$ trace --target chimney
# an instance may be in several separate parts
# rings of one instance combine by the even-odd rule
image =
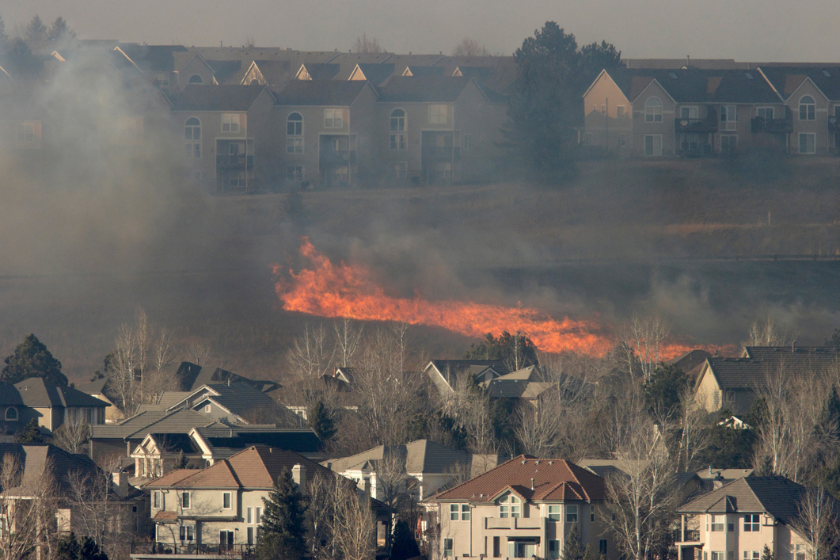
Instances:
[[[292,477],[294,481],[299,487],[301,492],[305,494],[306,486],[306,467],[301,464],[295,464],[292,470]]]
[[[121,498],[125,498],[128,493],[128,474],[117,471],[112,473],[112,488],[116,495]]]

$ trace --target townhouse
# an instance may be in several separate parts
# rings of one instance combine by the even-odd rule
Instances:
[[[568,535],[576,527],[582,543],[606,558],[617,559],[619,555],[614,541],[607,531],[603,516],[607,514],[605,507],[605,481],[599,476],[566,460],[546,459],[518,456],[483,474],[435,496],[431,500],[439,506],[439,554],[444,557],[487,558],[560,558]]]
[[[786,153],[802,155],[836,154],[840,145],[838,122],[840,114],[840,68],[836,65],[785,65],[769,63],[731,68],[639,68],[602,71],[584,95],[585,121],[582,142],[605,148],[619,156],[659,157],[663,156],[700,157],[754,148],[771,149]]]
[[[103,424],[105,420],[105,410],[108,404],[73,388],[54,385],[39,377],[33,377],[15,384],[0,384],[0,421],[6,431],[15,432],[35,418],[40,428],[48,434],[52,433],[63,424],[77,425],[84,422],[93,426]]]
[[[765,546],[775,560],[802,560],[812,557],[808,536],[798,523],[802,511],[806,510],[809,489],[781,476],[759,477],[741,477],[678,508],[680,523],[675,544],[678,550],[678,560],[730,560],[758,560],[763,557]],[[829,507],[836,512],[839,505],[834,498],[827,496]]]

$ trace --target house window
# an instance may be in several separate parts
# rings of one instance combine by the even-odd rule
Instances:
[[[463,147],[464,151],[472,149],[472,135],[470,134],[464,134],[463,139]]]
[[[749,514],[744,516],[743,532],[759,532],[759,514]]]
[[[450,520],[458,521],[459,517],[459,504],[450,504]]]
[[[220,549],[224,551],[228,551],[233,548],[234,540],[234,532],[227,530],[220,530],[219,535],[219,539]]]
[[[560,559],[560,540],[553,539],[548,541],[548,558],[553,559]]]
[[[184,526],[180,526],[179,536],[181,541],[194,541],[194,526]]]
[[[766,120],[770,120],[774,119],[774,107],[758,107],[756,113],[757,117],[762,118]]]
[[[153,507],[157,509],[160,509],[160,495],[161,495],[159,491],[154,491],[153,494]]]
[[[247,544],[249,545],[253,545],[255,544],[254,537],[254,527],[247,527]]]
[[[595,505],[590,505],[590,520],[591,522],[595,522]]]
[[[325,128],[344,128],[344,110],[339,108],[335,108],[333,109],[324,109],[324,124]]]
[[[192,117],[185,121],[185,153],[187,158],[201,158],[201,124],[198,118]]]
[[[806,121],[815,121],[815,109],[816,107],[814,99],[809,95],[804,95],[799,102],[799,120]]]
[[[744,552],[743,550],[743,560],[760,560],[760,552],[758,551],[749,551],[745,550]]]
[[[224,113],[221,118],[222,126],[222,133],[236,133],[240,132],[240,114],[234,113]]]
[[[393,169],[394,173],[394,178],[399,179],[405,179],[407,176],[407,162],[396,162]]]
[[[720,139],[721,147],[721,153],[729,153],[734,152],[737,148],[737,142],[738,138],[737,135],[721,135]],[[722,396],[720,391],[714,391],[714,407],[717,408],[720,406]]]
[[[499,514],[500,518],[519,518],[521,514],[521,500],[517,497],[509,494],[500,500],[500,507]]]
[[[792,552],[793,556],[793,560],[806,560],[805,548],[803,544],[794,544]]]
[[[616,117],[619,118],[624,118],[627,116],[626,111],[626,109],[624,105],[617,105],[616,108]]]
[[[454,542],[452,538],[444,538],[443,545],[443,553],[444,557],[450,557],[454,556]]]
[[[405,133],[406,127],[406,117],[404,109],[395,109],[390,116],[390,123],[389,127],[390,135],[390,150],[403,150],[407,149],[407,137]]]
[[[799,154],[814,154],[816,151],[816,133],[799,133]]]
[[[626,147],[626,134],[622,133],[619,136],[619,143],[620,147]]]
[[[736,130],[737,126],[737,107],[733,105],[725,105],[720,107],[720,121],[722,124],[722,129],[730,131],[732,130]]]
[[[435,124],[442,125],[448,123],[448,106],[443,104],[434,104],[429,106],[428,111],[428,120],[429,124]]]
[[[683,119],[689,119],[689,120],[698,118],[698,108],[695,106],[689,106],[685,107],[681,107],[680,112],[680,118]]]
[[[300,182],[303,180],[304,172],[304,166],[300,165],[295,166],[287,166],[286,171],[286,177],[287,181],[292,182]]]
[[[724,532],[724,526],[725,516],[719,515],[709,515],[710,531],[713,532]]]
[[[194,74],[189,77],[188,82],[190,84],[196,84],[200,85],[204,83],[204,82],[203,78],[199,75],[198,74]]]
[[[578,523],[578,505],[566,505],[566,523]]]
[[[181,507],[184,509],[189,509],[190,507],[190,492],[182,492],[181,495]]]
[[[9,407],[6,409],[5,416],[5,420],[8,421],[17,421],[18,419],[18,412],[16,408],[14,407]]]
[[[224,492],[223,495],[223,509],[230,509],[231,507],[231,493],[229,492]]]
[[[204,408],[204,412],[209,414],[210,413],[212,408],[210,404],[206,404]]]
[[[645,108],[645,122],[662,122],[663,118],[662,111],[662,103],[660,99],[656,97],[651,97],[646,101]]]
[[[662,156],[662,135],[645,135],[644,139],[645,143],[645,155],[651,157]]]
[[[599,541],[599,554],[606,555],[607,553],[607,541],[606,539],[602,539],[600,540]]]
[[[560,519],[560,511],[561,505],[548,505],[548,520],[559,521]]]
[[[229,179],[229,187],[232,189],[244,189],[246,186],[246,176],[244,171],[239,172],[235,172],[230,174]]]
[[[470,508],[468,504],[462,504],[461,507],[461,521],[469,521],[470,519]]]
[[[287,119],[287,128],[286,151],[291,154],[301,154],[304,152],[303,131],[303,116],[296,112],[290,114]]]
[[[452,165],[450,162],[439,162],[435,164],[434,170],[435,178],[439,180],[447,180],[451,179],[451,175]]]
[[[725,560],[725,556],[723,551],[712,551],[711,554],[711,560]]]

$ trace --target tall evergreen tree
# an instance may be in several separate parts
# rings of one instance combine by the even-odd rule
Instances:
[[[26,28],[25,33],[25,38],[30,49],[35,50],[42,46],[47,42],[48,36],[48,29],[39,16],[36,14]]]
[[[264,504],[264,511],[260,530],[261,537],[257,547],[257,555],[260,560],[271,560],[275,559],[294,560],[302,558],[305,552],[305,537],[306,533],[305,516],[308,505],[308,498],[302,495],[298,486],[294,481],[290,469],[284,468],[274,485],[273,489],[267,498],[263,498]]]
[[[318,400],[312,404],[307,414],[308,424],[322,441],[329,441],[336,433],[335,424],[322,400]]]
[[[75,38],[75,33],[68,26],[66,22],[62,17],[58,17],[53,23],[48,32],[47,37],[50,43],[60,43],[71,40]]]
[[[14,353],[5,359],[5,366],[0,374],[0,382],[9,383],[16,383],[32,377],[40,377],[51,383],[61,386],[68,386],[68,379],[61,371],[61,363],[55,359],[44,344],[33,334],[29,334],[24,339],[15,349]]]
[[[17,435],[16,440],[18,443],[25,444],[35,444],[44,443],[45,440],[39,428],[38,420],[34,418],[29,421]]]

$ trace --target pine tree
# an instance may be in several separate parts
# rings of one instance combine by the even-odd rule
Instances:
[[[71,532],[70,534],[63,537],[58,541],[56,551],[56,560],[108,560],[108,556],[102,552],[94,540],[87,536],[83,538],[80,544],[76,537],[75,533]]]
[[[765,545],[763,551],[761,558],[761,560],[774,560],[774,556],[767,545]]]
[[[562,557],[563,560],[585,560],[588,551],[584,547],[582,543],[577,525],[573,525],[567,536],[564,545]]]
[[[40,430],[37,419],[33,418],[30,422],[26,424],[22,430],[17,435],[16,442],[23,444],[37,444],[46,442]]]
[[[302,495],[298,486],[294,481],[290,470],[284,467],[267,499],[263,497],[264,509],[260,531],[261,537],[257,547],[257,557],[262,560],[281,558],[285,560],[293,560],[302,558],[305,552],[305,515],[308,504],[308,499]]]
[[[5,359],[5,366],[0,373],[0,382],[13,384],[32,377],[40,377],[53,384],[66,387],[69,379],[61,372],[61,363],[53,357],[47,348],[35,335],[30,333],[15,349],[14,353]]]
[[[26,41],[30,48],[34,50],[45,44],[48,37],[48,30],[39,16],[35,15],[25,30]]]
[[[62,17],[58,17],[53,23],[48,33],[48,40],[52,43],[57,43],[71,40],[75,38],[75,33],[68,27],[66,22]]]
[[[310,408],[307,415],[308,419],[308,424],[322,441],[328,441],[335,435],[336,431],[334,421],[330,418],[329,413],[323,401],[317,400]]]

